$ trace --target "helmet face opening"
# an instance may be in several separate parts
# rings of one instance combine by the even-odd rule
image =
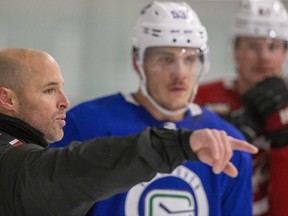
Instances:
[[[236,48],[237,49],[243,40],[245,41],[250,40],[249,45],[251,48],[251,50],[257,51],[261,51],[260,50],[261,47],[256,43],[258,42],[265,41],[265,46],[271,51],[273,51],[281,49],[285,51],[287,51],[288,42],[281,39],[276,38],[272,37],[266,37],[268,38],[262,37],[255,37],[239,36],[235,38],[234,39],[234,48]]]
[[[162,74],[169,74],[173,75],[178,74],[188,74],[196,79],[196,77],[200,76],[203,72],[204,63],[205,59],[204,54],[202,50],[198,48],[172,47],[151,47],[146,49],[144,56],[143,66],[145,72],[147,68],[147,70],[156,72]]]

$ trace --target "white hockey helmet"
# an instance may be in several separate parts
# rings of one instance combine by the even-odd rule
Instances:
[[[209,67],[208,54],[208,47],[207,43],[208,39],[206,28],[201,23],[197,15],[187,3],[183,2],[162,2],[154,1],[145,7],[144,7],[133,29],[132,42],[133,48],[137,55],[137,64],[141,74],[140,81],[140,88],[143,93],[157,110],[167,115],[173,115],[185,112],[188,108],[190,103],[194,98],[198,88],[198,85],[203,74],[208,71]],[[174,111],[168,110],[157,103],[148,91],[146,83],[146,77],[143,68],[143,64],[145,52],[148,47],[173,47],[196,48],[197,50],[196,54],[200,57],[201,65],[199,69],[198,79],[194,84],[194,88],[190,99],[184,107]]]
[[[287,11],[283,4],[280,0],[243,0],[240,2],[240,6],[236,15],[232,34],[234,38],[241,36],[257,37],[272,38],[280,39],[288,42],[288,16]]]
[[[201,23],[197,15],[187,3],[183,2],[162,2],[154,1],[142,9],[141,13],[134,27],[132,38],[132,46],[138,50],[138,60],[143,61],[145,50],[149,47],[155,47],[165,46],[199,48],[199,51],[205,53],[208,51],[207,42],[208,38],[206,28]]]

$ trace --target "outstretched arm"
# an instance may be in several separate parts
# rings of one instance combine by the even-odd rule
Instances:
[[[230,176],[237,176],[237,170],[229,161],[233,154],[233,150],[241,150],[253,153],[257,151],[255,147],[251,146],[245,142],[233,139],[221,131],[207,129],[195,131],[149,128],[139,134],[126,137],[108,137],[100,139],[94,139],[81,143],[75,143],[65,148],[46,149],[33,144],[25,144],[17,147],[13,147],[3,155],[1,170],[1,184],[9,187],[2,187],[4,199],[11,204],[12,208],[7,207],[7,211],[11,211],[13,216],[18,208],[14,203],[18,203],[23,211],[21,214],[34,215],[47,215],[48,211],[52,215],[84,215],[92,206],[95,202],[127,190],[139,183],[151,180],[158,173],[168,173],[187,160],[199,160],[213,167],[214,172],[218,173],[223,171]],[[21,197],[12,195],[15,193],[21,193]]]
[[[234,165],[230,161],[233,155],[233,150],[238,150],[254,154],[258,152],[258,149],[245,141],[234,138],[230,136],[224,131],[213,129],[203,129],[192,131],[184,129],[176,130],[172,130],[160,128],[153,128],[149,130],[149,139],[151,139],[151,145],[161,157],[165,164],[169,164],[170,169],[162,170],[158,170],[161,172],[171,172],[175,167],[175,161],[178,165],[185,160],[199,160],[204,163],[212,166],[213,172],[216,174],[223,172],[231,177],[235,177],[238,175],[238,171]],[[173,142],[174,139],[177,142]]]

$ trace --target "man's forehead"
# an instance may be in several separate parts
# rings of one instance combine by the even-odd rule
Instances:
[[[47,55],[37,55],[39,56],[35,56],[28,61],[27,65],[29,69],[28,68],[28,73],[30,76],[30,80],[36,81],[37,79],[38,84],[42,86],[44,85],[48,85],[52,83],[58,83],[63,82],[63,78],[59,66],[55,60]]]
[[[30,86],[30,88],[38,91],[39,90],[41,91],[46,88],[55,87],[63,86],[64,82],[63,77],[61,76],[56,76],[52,74],[51,75],[53,76],[38,76],[36,73],[34,76],[30,76],[32,77],[28,80],[27,81],[28,86]],[[30,83],[30,85],[28,84]]]

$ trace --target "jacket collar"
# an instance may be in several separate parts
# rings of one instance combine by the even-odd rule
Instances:
[[[48,146],[48,142],[44,139],[44,134],[29,125],[23,121],[19,119],[9,116],[1,114],[0,115],[0,130],[11,135],[25,143],[33,143],[41,146],[46,147]]]

